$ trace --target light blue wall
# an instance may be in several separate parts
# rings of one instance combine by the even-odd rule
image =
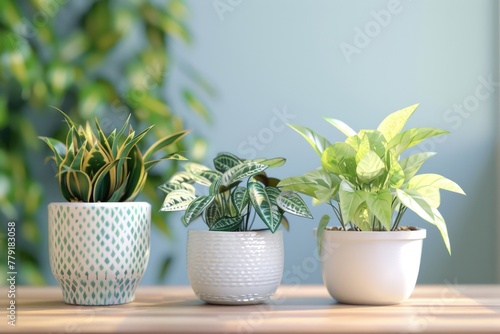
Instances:
[[[453,253],[450,258],[436,229],[408,213],[404,223],[428,228],[428,236],[425,241],[419,283],[493,283],[499,264],[496,235],[496,134],[498,126],[498,1],[312,1],[300,0],[192,1],[188,4],[192,10],[191,28],[196,39],[191,47],[176,45],[177,64],[188,61],[201,71],[218,90],[219,98],[210,101],[215,122],[210,126],[189,113],[177,95],[188,79],[175,69],[171,74],[173,82],[169,90],[175,109],[186,114],[187,126],[203,133],[210,142],[209,157],[220,151],[230,151],[248,158],[259,156],[285,156],[289,162],[280,170],[283,176],[297,175],[320,166],[318,157],[298,134],[283,126],[284,121],[311,127],[335,142],[344,137],[322,120],[322,115],[342,119],[355,129],[375,127],[388,113],[418,102],[422,103],[408,125],[439,127],[453,132],[445,138],[429,142],[417,149],[437,151],[438,155],[428,162],[423,171],[443,174],[459,183],[467,193],[467,197],[449,193],[442,193],[442,212],[448,223]],[[285,234],[286,257],[284,283],[321,283],[321,272],[313,257],[315,244],[312,231],[318,221],[291,218],[291,232]],[[176,239],[170,241],[154,234],[150,268],[159,266],[159,255],[171,251],[177,256],[166,283],[187,284],[185,261],[185,241],[187,232],[175,215],[170,221]],[[213,3],[236,4],[232,11],[224,12],[221,21]],[[317,219],[328,210],[323,207],[315,207],[312,212]],[[149,269],[144,284],[153,282],[154,270]],[[347,44],[358,49],[346,58]],[[360,37],[359,30],[369,30],[370,37]],[[285,119],[277,118],[276,111],[289,115]],[[251,137],[257,137],[257,146],[252,146]],[[205,228],[199,221],[193,228]]]

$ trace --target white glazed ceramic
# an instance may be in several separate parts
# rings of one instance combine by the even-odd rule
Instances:
[[[48,208],[49,224],[49,254],[52,273],[62,288],[64,301],[69,304],[88,305],[110,305],[127,303],[133,301],[135,297],[135,291],[146,269],[149,257],[150,247],[150,233],[151,207],[149,203],[135,202],[125,203],[51,203]]]
[[[246,304],[257,304],[267,301],[275,292],[281,281],[283,270],[284,260],[283,239],[281,230],[272,233],[268,231],[226,232],[198,230],[189,230],[187,246],[187,265],[189,281],[194,291],[199,298],[208,303],[217,304],[239,305]]]
[[[349,304],[382,305],[398,304],[407,299],[413,291],[416,284],[420,263],[423,240],[426,236],[426,229],[421,229],[416,231],[367,232],[349,231],[336,231],[326,230],[323,237],[321,255],[323,278],[325,284],[331,296],[339,302]]]

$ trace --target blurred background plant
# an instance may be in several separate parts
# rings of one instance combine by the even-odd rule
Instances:
[[[159,138],[185,127],[179,112],[171,110],[165,90],[169,78],[168,73],[173,60],[170,44],[174,39],[190,45],[192,37],[187,26],[188,10],[183,0],[160,1],[146,0],[121,1],[116,0],[85,1],[51,0],[35,0],[29,1],[1,0],[0,5],[0,211],[3,226],[9,221],[17,222],[16,264],[22,268],[23,275],[18,276],[21,284],[42,284],[46,282],[41,269],[40,228],[46,221],[40,214],[41,209],[51,198],[45,198],[44,179],[48,178],[47,183],[55,186],[54,174],[40,177],[38,165],[48,153],[36,138],[39,133],[62,139],[66,125],[50,105],[61,108],[77,120],[82,121],[98,116],[104,131],[108,132],[121,125],[130,113],[135,124],[143,128],[148,124],[155,124],[152,137]],[[214,97],[214,90],[202,76],[188,64],[181,64],[184,74],[191,79],[179,92],[186,104],[186,109],[192,110],[208,123],[212,119],[204,101]],[[156,187],[177,168],[174,161],[151,171],[144,193],[152,204],[159,208]],[[188,157],[196,161],[203,158],[206,147],[205,139],[192,133],[174,149],[187,152]],[[153,225],[169,237],[170,231],[164,217],[153,209]],[[167,272],[171,258],[167,253],[157,275],[161,281]],[[6,227],[0,231],[3,250]],[[2,263],[8,263],[2,250],[0,256]],[[189,151],[185,149],[188,140]]]

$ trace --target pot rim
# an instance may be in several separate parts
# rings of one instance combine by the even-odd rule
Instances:
[[[426,238],[426,229],[420,228],[418,230],[408,231],[349,231],[329,230],[325,230],[324,237],[328,236],[335,239],[348,240],[420,240]],[[316,234],[316,228],[315,231]]]
[[[211,234],[230,235],[247,234],[245,235],[256,234],[270,234],[272,235],[281,234],[284,232],[281,230],[277,230],[273,233],[268,229],[253,230],[243,231],[215,231],[205,230],[191,229],[187,231],[190,233]]]
[[[104,207],[117,207],[136,206],[134,205],[141,206],[145,206],[143,205],[151,206],[151,204],[147,202],[143,201],[139,202],[52,202],[47,205],[52,206],[64,206],[69,207],[90,206],[97,207],[95,206]]]

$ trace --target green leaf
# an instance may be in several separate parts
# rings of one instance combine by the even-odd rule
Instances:
[[[146,181],[147,175],[144,165],[144,161],[141,152],[137,146],[133,146],[126,161],[128,171],[130,171],[128,177],[127,190],[123,201],[132,201],[137,197],[144,187]],[[113,184],[111,188],[113,190]]]
[[[421,194],[415,190],[409,189],[396,189],[396,194],[401,203],[410,209],[426,221],[431,222],[431,223],[435,221],[435,216],[431,207],[424,197],[423,199]]]
[[[190,162],[189,163],[185,163],[184,166],[183,166],[186,171],[192,174],[195,174],[204,171],[211,170],[208,167],[198,163]]]
[[[307,173],[303,176],[291,177],[285,179],[279,182],[278,185],[282,190],[291,191],[295,191],[317,199],[320,203],[326,203],[337,194],[341,181],[339,177],[333,174],[331,174],[322,169],[318,169]]]
[[[157,141],[152,145],[149,148],[144,154],[143,157],[144,157],[144,161],[149,161],[156,152],[174,144],[180,140],[190,132],[191,131],[185,130],[184,130],[172,134],[161,139]]]
[[[297,194],[293,192],[289,191],[282,191],[278,196],[276,201],[279,207],[283,210],[294,215],[298,216],[312,219],[313,217],[303,199]]]
[[[354,190],[350,184],[346,181],[342,181],[340,186],[339,195],[339,203],[341,211],[341,217],[344,223],[343,226],[349,222],[354,222],[356,210],[365,202],[365,197],[366,193],[361,190]]]
[[[423,152],[421,153],[414,154],[400,161],[400,165],[404,173],[405,179],[405,183],[409,181],[418,171],[426,160],[437,154],[433,152]]]
[[[209,227],[210,231],[239,231],[242,220],[242,216],[237,216],[235,217],[223,217],[218,219],[213,225]]]
[[[215,196],[199,196],[190,203],[186,210],[182,220],[185,226],[187,226],[203,213],[206,208],[211,205],[215,198]]]
[[[221,187],[222,177],[220,177],[213,181],[209,188],[209,194],[212,195],[219,193],[219,192],[221,189]]]
[[[370,182],[382,174],[385,170],[385,164],[378,156],[375,152],[370,150],[364,156],[357,165],[356,169],[356,173],[360,181],[366,183]]]
[[[188,191],[179,189],[180,190],[175,190],[169,193],[166,197],[160,210],[163,211],[179,211],[186,210],[192,201],[196,198],[195,195]]]
[[[326,148],[330,146],[330,142],[326,139],[320,135],[308,128],[297,125],[288,124],[289,128],[290,127],[303,136],[306,140],[313,148],[318,155],[321,157]]]
[[[251,160],[254,162],[266,165],[270,168],[280,167],[281,166],[285,164],[286,160],[285,158],[273,158],[271,159],[257,159]]]
[[[208,170],[202,170],[198,172],[192,172],[192,175],[196,183],[207,186],[211,186],[214,182],[221,178],[222,174],[220,172],[207,169]]]
[[[356,210],[353,216],[353,223],[357,226],[363,231],[371,231],[372,229],[372,225],[370,219],[371,218],[368,209],[366,202],[363,202]]]
[[[400,132],[407,122],[410,116],[412,115],[419,105],[418,103],[414,105],[410,106],[390,114],[381,122],[377,129],[379,131],[383,134],[388,141],[389,141],[393,138]]]
[[[432,187],[446,190],[464,195],[466,195],[462,189],[459,185],[443,176],[436,174],[421,174],[415,176],[409,181],[408,188],[417,190],[422,187]]]
[[[178,190],[183,189],[181,190],[186,190],[194,194],[195,193],[195,189],[191,184],[187,183],[174,183],[166,182],[158,187],[158,189],[165,193],[166,195],[172,191],[174,190]]]
[[[216,170],[222,173],[224,173],[228,170],[242,163],[243,161],[236,156],[232,154],[227,152],[222,152],[224,153],[219,153],[213,160],[214,166]]]
[[[194,179],[193,175],[187,172],[176,172],[169,180],[168,182],[171,183],[176,183],[180,184],[185,183],[190,183],[194,182]]]
[[[354,136],[357,134],[356,131],[355,131],[345,123],[339,120],[331,118],[324,117],[325,120],[335,127],[344,134],[348,137]]]
[[[101,201],[105,201],[110,195],[109,190],[110,192],[110,185],[111,181],[109,175],[109,171],[116,167],[120,160],[115,160],[101,167],[94,175],[92,179],[93,189],[92,197],[95,202]]]
[[[231,197],[231,199],[234,206],[237,211],[240,215],[244,215],[244,210],[247,206],[250,200],[248,192],[246,188],[244,187],[238,187],[232,192]]]
[[[65,180],[65,183],[60,186],[63,187],[64,185],[70,195],[69,201],[74,202],[81,202],[79,201],[89,202],[90,200],[92,183],[89,177],[84,173],[78,170],[70,170],[62,173],[61,178]],[[64,193],[67,191],[63,191],[63,195]]]
[[[387,145],[387,148],[393,151],[393,154],[397,157],[402,154],[405,150],[414,146],[420,143],[424,140],[432,137],[441,135],[448,134],[448,131],[432,128],[412,128],[396,135]]]
[[[46,143],[52,151],[54,155],[54,159],[57,165],[59,166],[62,162],[62,161],[66,154],[66,148],[65,144],[60,141],[59,140],[47,137],[37,137]]]
[[[321,252],[323,236],[325,231],[325,229],[328,224],[330,220],[330,216],[329,216],[325,214],[325,215],[322,216],[318,225],[316,234],[317,238],[317,246],[319,255],[321,256]]]
[[[272,210],[272,205],[263,185],[257,182],[248,182],[248,190],[251,202],[256,212],[269,229],[274,233],[279,225],[280,221],[275,222]]]
[[[383,189],[375,193],[371,192],[366,194],[365,197],[366,203],[369,211],[375,215],[376,217],[382,224],[387,231],[390,231],[391,227],[392,205],[392,197],[391,193],[389,189]]]
[[[272,217],[273,222],[277,222],[277,227],[281,223],[284,212],[278,205],[277,203],[277,199],[281,192],[278,188],[272,187],[265,187],[265,191],[268,197],[271,204],[271,211]]]
[[[245,162],[235,166],[226,171],[222,176],[222,185],[226,186],[226,187],[237,181],[257,174],[263,171],[269,166],[261,164],[249,161],[250,162]]]
[[[345,143],[335,143],[327,148],[324,152],[321,158],[322,168],[329,172],[347,177],[354,178],[356,177],[356,151],[349,145]]]
[[[435,208],[433,208],[433,213],[435,218],[433,222],[430,223],[434,225],[439,229],[437,230],[439,230],[448,252],[451,256],[451,248],[447,229],[445,221],[443,217],[439,211]]]
[[[404,183],[405,176],[400,164],[399,163],[397,159],[390,153],[392,152],[387,152],[387,156],[386,157],[387,161],[387,165],[389,170],[388,174],[389,188],[400,188]]]
[[[221,216],[222,214],[217,203],[218,202],[212,202],[212,204],[208,206],[206,210],[205,211],[205,221],[210,230],[213,225],[214,225]]]

